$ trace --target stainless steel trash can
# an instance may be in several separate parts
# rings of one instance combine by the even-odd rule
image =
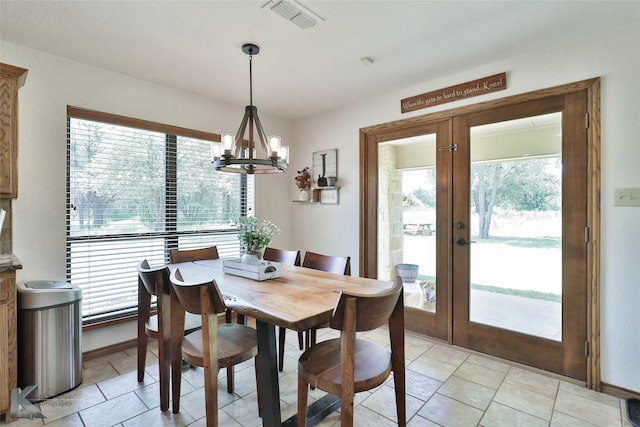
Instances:
[[[17,284],[18,302],[18,386],[22,389],[30,385],[38,386],[27,398],[32,401],[41,400],[61,394],[79,385],[82,381],[81,310],[81,289],[66,282],[44,281],[33,281]]]

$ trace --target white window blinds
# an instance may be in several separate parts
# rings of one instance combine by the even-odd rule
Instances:
[[[146,258],[152,266],[168,262],[168,250],[174,248],[184,249],[216,245],[221,256],[238,256],[240,251],[235,220],[254,208],[253,176],[217,173],[210,163],[210,142],[220,136],[68,107],[67,262],[67,280],[81,288],[83,293],[82,314],[85,324],[128,315],[137,311],[137,265]]]

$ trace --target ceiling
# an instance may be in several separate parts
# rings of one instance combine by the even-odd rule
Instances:
[[[517,1],[291,0],[285,0],[318,22],[312,28],[302,29],[270,9],[279,0],[173,1],[28,1],[0,0],[0,61],[2,57],[2,42],[10,42],[159,84],[212,98],[225,103],[242,106],[249,104],[249,62],[241,47],[246,42],[256,43],[262,51],[253,59],[253,100],[260,110],[287,119],[299,119],[366,99],[376,93],[397,90],[484,64],[520,55],[527,52],[591,37],[612,28],[640,22],[640,1]],[[424,92],[439,89],[425,85]]]

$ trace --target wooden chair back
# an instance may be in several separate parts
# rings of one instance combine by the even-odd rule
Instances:
[[[137,267],[139,279],[147,293],[157,297],[159,292],[163,292],[167,295],[169,295],[169,287],[170,283],[169,278],[169,270],[167,266],[163,266],[155,268],[150,268],[147,260],[145,259]]]
[[[171,264],[201,260],[212,259],[218,259],[219,257],[217,246],[212,246],[210,247],[186,250],[171,249],[169,252],[170,260]]]
[[[190,313],[202,315],[222,313],[227,309],[222,295],[215,281],[198,284],[191,284],[185,283],[179,269],[177,269],[171,274],[170,278],[175,294],[184,310]]]
[[[307,251],[305,254],[302,266],[314,269],[328,272],[336,274],[350,275],[350,257],[334,256],[329,256]]]
[[[396,306],[401,293],[403,284],[401,279],[397,279],[392,288],[374,295],[369,294],[365,295],[361,294],[341,292],[337,303],[334,309],[330,323],[331,328],[339,330],[343,330],[348,327],[353,329],[356,332],[360,332],[372,330],[387,324]],[[353,309],[354,316],[347,312]],[[352,322],[348,326],[346,322]]]
[[[301,258],[300,251],[288,250],[284,250],[270,247],[266,247],[263,254],[263,259],[269,261],[273,261],[288,265],[297,266],[301,266]]]

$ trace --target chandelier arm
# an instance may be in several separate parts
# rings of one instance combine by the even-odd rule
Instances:
[[[242,120],[237,133],[236,138],[235,157],[240,159],[241,147],[243,146],[244,136],[246,129],[250,113],[249,106],[247,106]]]
[[[257,115],[257,108],[254,107],[255,115],[254,114],[255,127],[256,127],[259,139],[266,154],[266,158],[270,158],[271,156],[271,150],[267,142],[267,139],[261,123]]]

